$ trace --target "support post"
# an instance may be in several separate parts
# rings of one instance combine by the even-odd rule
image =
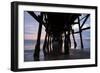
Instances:
[[[47,34],[47,45],[46,47],[47,51],[48,56],[49,54],[49,34]]]
[[[78,16],[78,21],[79,29],[80,39],[81,47],[82,51],[84,47],[83,46],[82,34],[81,26],[80,25],[80,20]]]
[[[76,49],[77,45],[74,34],[74,30],[72,29],[72,25],[71,27],[72,35],[74,43],[74,49]]]
[[[47,31],[46,33],[44,42],[43,47],[44,56],[46,56],[47,53],[46,50],[47,38]]]
[[[65,33],[67,32],[64,32],[65,36],[64,43],[64,52],[65,50],[64,54],[69,54],[69,40],[68,42],[69,38],[69,35]]]
[[[42,28],[42,24],[40,23],[39,22],[39,26],[38,33],[37,40],[35,48],[34,56],[34,60],[37,61],[39,60],[40,46],[40,41]]]
[[[50,52],[52,52],[51,47],[51,35],[50,38]]]

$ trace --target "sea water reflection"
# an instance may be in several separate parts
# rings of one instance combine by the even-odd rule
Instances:
[[[72,42],[71,47],[71,53],[70,51],[71,58],[69,59],[79,59],[86,58],[90,58],[90,39],[83,39],[84,49],[85,50],[81,52],[80,39],[76,39],[77,44],[78,44],[76,48],[77,51],[75,51],[75,49],[73,47],[74,44]],[[34,61],[34,57],[33,57],[35,45],[36,45],[36,40],[25,40],[24,43],[24,61]],[[40,59],[39,57],[40,61],[44,61],[44,56],[42,47],[44,42],[44,40],[41,41],[40,50]],[[63,58],[62,58],[60,59],[65,59]],[[82,54],[82,58],[81,56]],[[84,54],[85,54],[85,55],[84,56]],[[75,55],[76,55],[76,56],[75,57]],[[63,57],[63,56],[62,55],[62,57]],[[65,57],[65,56],[64,55],[64,57]]]

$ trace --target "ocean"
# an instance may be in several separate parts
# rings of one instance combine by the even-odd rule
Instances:
[[[36,41],[37,40],[24,40],[24,50],[34,50],[35,49]],[[90,51],[90,39],[83,39],[83,44],[85,52],[86,51]],[[80,39],[76,39],[77,46],[76,49],[81,49]],[[44,41],[45,40],[41,40],[40,44],[41,42],[40,49],[42,49]],[[71,49],[74,49],[73,45],[74,46],[72,39],[71,41],[72,42],[71,45]]]
[[[30,61],[34,61],[34,57],[33,56],[36,43],[36,40],[25,40],[24,43],[24,61],[26,62]],[[71,55],[72,54],[70,57],[72,59],[79,59],[86,58],[90,58],[90,39],[83,39],[84,49],[83,48],[84,52],[76,51],[72,51]],[[43,47],[42,49],[44,41],[45,40],[41,40],[40,51],[40,55],[39,53],[40,57],[40,61],[44,61],[44,57],[43,50],[42,51]],[[76,50],[79,49],[77,50],[81,50],[80,39],[76,39],[77,45]],[[73,48],[73,43],[71,39],[72,44],[71,45],[71,50],[74,50],[76,48]],[[64,58],[65,58],[65,57],[64,56]]]

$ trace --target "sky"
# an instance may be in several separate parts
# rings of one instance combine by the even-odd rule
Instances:
[[[39,24],[32,16],[25,11],[24,12],[24,36],[25,40],[36,40],[37,38],[37,36]],[[83,38],[85,39],[89,39],[90,35],[90,30],[86,30],[86,33],[85,30],[82,34]],[[43,40],[45,36],[45,29],[42,25],[42,30],[41,39]],[[90,26],[90,16],[87,21],[83,27],[84,28],[88,26]],[[73,28],[75,31],[78,31],[78,25],[74,25]],[[39,15],[41,13],[39,12],[35,12],[36,15]],[[75,37],[78,38],[79,38],[78,34],[76,34]],[[82,16],[85,16],[87,14],[82,14]],[[81,20],[81,17],[80,18]],[[76,21],[77,21],[77,20],[76,19]],[[82,24],[82,21],[81,22]]]
[[[37,36],[39,24],[32,16],[25,11],[24,14],[24,36],[26,40],[36,40],[37,38]],[[44,32],[45,29],[42,25],[42,32],[41,37],[42,35],[41,39],[44,39],[45,35],[45,30]],[[36,12],[34,13],[37,15],[40,13]]]

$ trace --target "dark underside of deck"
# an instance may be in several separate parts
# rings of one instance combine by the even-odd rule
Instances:
[[[80,59],[89,59],[90,57],[90,53],[86,51],[76,50],[70,50],[70,51],[69,55],[65,55],[63,54],[55,56],[53,55],[48,55],[44,57],[42,50],[41,49],[40,56],[39,60],[41,61],[45,61],[56,60],[67,60]],[[27,62],[34,61],[34,56],[33,58],[34,51],[32,50],[25,50],[24,53],[24,61]]]

